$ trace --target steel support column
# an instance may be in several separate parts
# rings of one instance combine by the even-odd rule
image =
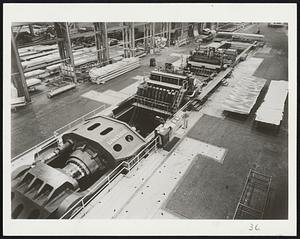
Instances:
[[[34,31],[32,25],[33,24],[28,24],[29,30],[31,35],[34,36],[35,36]]]
[[[61,60],[63,60],[67,58],[65,44],[65,39],[63,30],[61,26],[60,27],[60,23],[54,23],[54,27],[56,32],[57,37],[60,38],[64,39],[63,41],[59,41],[58,43],[58,47],[59,53]]]
[[[101,46],[101,42],[98,36],[98,32],[100,27],[99,27],[97,23],[92,24],[94,25],[95,38],[95,42],[97,54],[97,61],[100,65],[102,62]]]
[[[151,49],[154,49],[155,41],[155,22],[154,22],[150,25],[151,27]]]
[[[18,95],[19,97],[24,96],[27,103],[29,103],[31,100],[28,89],[24,73],[23,69],[16,44],[13,34],[13,32],[12,31],[11,42],[11,73],[13,78],[12,79],[15,83],[18,93]]]
[[[150,23],[148,23],[145,25],[146,31],[145,46],[145,51],[148,52],[149,52],[150,44],[151,44],[150,41]]]
[[[71,41],[70,36],[69,27],[67,22],[63,23],[54,23],[55,28],[56,32],[58,38],[62,38],[64,40],[58,42],[58,46],[60,57],[63,61],[63,63],[67,63],[68,64],[74,69],[74,74],[75,72],[75,64],[72,49]],[[73,79],[75,83],[77,82],[77,78],[75,73],[74,75],[75,75]]]
[[[106,22],[102,23],[103,25],[103,29],[104,27],[103,32],[104,32],[103,37],[103,43],[105,47],[104,55],[105,54],[104,58],[106,59],[105,62],[106,60],[105,64],[106,64],[110,63],[108,62],[110,58],[109,49],[108,35],[107,24]]]
[[[125,54],[125,29],[123,28],[121,29],[122,35],[122,39],[123,43],[122,47],[123,46],[124,57],[126,57]],[[123,27],[123,23],[121,23],[122,28]]]
[[[131,31],[131,43],[132,41],[131,50],[131,56],[134,57],[135,57],[135,32],[134,27],[134,23],[133,21],[130,25]]]
[[[98,63],[102,64],[103,65],[107,65],[109,60],[109,45],[107,37],[107,27],[106,23],[102,22],[96,22],[98,23],[94,23],[95,34],[96,50],[97,48]]]
[[[168,33],[167,42],[167,46],[170,47],[171,43],[171,26],[172,26],[171,22],[168,22]]]
[[[123,23],[123,26],[125,26],[124,30],[124,57],[127,58],[129,57],[129,50],[130,46],[129,46],[128,31],[128,27],[125,27],[127,26],[126,23]]]
[[[74,70],[74,82],[77,83],[77,79],[75,71],[75,64],[72,48],[71,39],[70,41],[70,36],[69,27],[67,22],[65,22],[66,33],[67,39],[67,44],[68,54],[70,61],[69,61]]]
[[[144,51],[147,52],[147,34],[146,25],[145,23],[143,27],[144,33]]]

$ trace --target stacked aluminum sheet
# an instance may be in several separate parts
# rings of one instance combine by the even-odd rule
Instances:
[[[97,68],[92,68],[89,72],[90,78],[91,76],[91,81],[98,84],[102,84],[112,79],[132,70],[140,66],[139,58],[137,57],[133,57],[131,58],[126,58],[120,61],[113,64],[107,65],[103,67]]]
[[[279,126],[283,117],[284,107],[285,102],[288,92],[288,82],[286,81],[271,81],[268,91],[265,97],[263,102],[257,111],[255,121]]]
[[[264,79],[259,78],[251,76],[252,77],[246,77],[244,76],[236,81],[231,92],[230,93],[223,104],[223,109],[226,111],[247,115],[249,114],[257,99],[257,98],[265,84],[266,80]]]

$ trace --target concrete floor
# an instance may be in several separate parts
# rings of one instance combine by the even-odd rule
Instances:
[[[150,58],[155,57],[157,64],[162,66],[166,62],[173,62],[181,58],[173,55],[171,53],[186,54],[189,50],[194,48],[193,43],[187,46],[177,47],[173,47],[162,49],[160,54],[151,55],[141,58],[141,67],[116,78],[108,82],[104,85],[99,85],[88,82],[83,83],[76,87],[76,89],[64,93],[51,99],[47,98],[46,93],[38,94],[32,96],[32,103],[23,108],[18,109],[18,111],[11,114],[11,154],[12,158],[52,136],[54,131],[59,128],[97,108],[102,105],[100,102],[81,97],[82,94],[92,90],[102,92],[109,90],[119,91],[135,82],[134,77],[138,75],[143,76],[155,68],[149,66]]]
[[[221,147],[227,148],[228,152],[223,164],[204,158],[196,160],[190,168],[190,170],[169,199],[165,207],[170,212],[190,219],[200,218],[221,219],[232,218],[240,196],[242,192],[245,181],[250,168],[267,175],[272,176],[272,180],[270,198],[270,202],[265,213],[265,218],[272,219],[288,219],[288,213],[288,113],[288,103],[286,100],[285,109],[285,113],[280,130],[277,135],[272,132],[263,132],[253,128],[253,121],[256,114],[252,113],[247,119],[239,119],[235,117],[225,117],[224,119],[206,115],[204,115],[190,131],[188,136]],[[288,80],[287,69],[287,37],[283,29],[277,29],[269,28],[265,25],[260,25],[261,33],[265,35],[267,42],[267,46],[272,48],[269,55],[257,55],[257,57],[263,57],[265,59],[253,75],[262,77],[268,80],[252,111],[255,112],[261,103],[267,90],[270,80]]]

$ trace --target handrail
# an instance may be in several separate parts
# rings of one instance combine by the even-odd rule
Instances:
[[[129,172],[133,168],[148,154],[154,150],[158,149],[157,148],[158,139],[159,137],[158,136],[148,143],[148,145],[133,158],[129,161],[124,161],[120,164],[104,178],[98,183],[92,187],[92,189],[83,197],[66,212],[59,218],[61,219],[71,219],[73,218],[79,213],[100,193],[120,174],[125,169]],[[78,207],[80,207],[76,211],[72,211]],[[70,218],[66,218],[69,214]],[[113,173],[118,172],[115,174]]]
[[[80,117],[66,125],[54,131],[54,135],[43,141],[32,147],[21,153],[13,158],[12,158],[11,162],[13,162],[23,156],[29,152],[38,148],[42,145],[48,142],[57,138],[57,136],[70,129],[81,122],[83,122],[85,119],[90,117],[98,113],[106,108],[106,105],[101,105],[100,107]],[[75,123],[77,124],[74,124]]]
[[[106,105],[101,105],[100,107],[86,114],[64,126],[54,131],[54,136],[55,136],[59,135],[68,130],[69,130],[76,125],[82,122],[88,118],[89,118],[95,115],[106,108]]]
[[[23,152],[11,159],[11,162],[13,162],[19,158],[23,156],[29,152],[40,147],[42,145],[49,141],[53,140],[56,138],[53,136],[49,137],[51,138],[47,138],[47,139],[32,147]]]

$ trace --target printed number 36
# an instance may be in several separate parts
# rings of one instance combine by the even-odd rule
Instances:
[[[256,231],[260,230],[259,226],[258,225],[258,224],[253,225],[255,224],[250,224],[249,231]]]

